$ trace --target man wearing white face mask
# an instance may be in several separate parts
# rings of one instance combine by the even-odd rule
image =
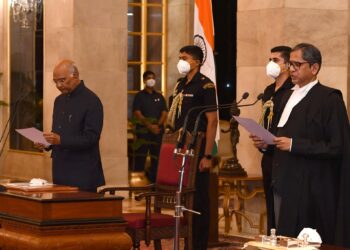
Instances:
[[[199,72],[203,59],[203,53],[200,47],[191,45],[180,48],[179,55],[179,61],[177,65],[179,73],[185,76],[179,80],[174,89],[171,106],[168,117],[168,125],[175,130],[179,130],[183,126],[184,120],[189,110],[193,107],[209,105],[216,105],[216,95],[214,83],[207,77]],[[209,221],[210,217],[209,204],[209,170],[211,166],[211,155],[215,139],[217,124],[217,111],[204,112],[199,125],[199,131],[204,132],[205,136],[205,140],[199,153],[200,162],[197,171],[195,185],[194,210],[199,211],[202,215],[194,215],[193,220],[193,249],[200,250],[206,250],[209,232]],[[196,118],[200,110],[196,112],[191,113],[189,117],[187,129],[192,132]]]
[[[259,123],[275,135],[278,119],[283,108],[281,104],[282,97],[283,97],[287,90],[291,89],[294,85],[291,80],[288,69],[289,65],[289,59],[291,48],[287,46],[278,46],[271,49],[271,52],[269,62],[266,66],[266,75],[276,80],[265,88],[262,100],[263,102],[263,108]],[[273,198],[273,194],[271,186],[272,164],[273,160],[274,146],[269,146],[262,141],[258,137],[251,135],[254,144],[263,154],[261,164],[263,176],[267,213],[267,232],[269,233],[271,228],[275,228],[275,222]]]
[[[155,182],[157,173],[158,159],[163,132],[167,114],[167,109],[164,97],[154,89],[156,82],[155,77],[155,73],[151,71],[145,71],[143,75],[143,83],[145,84],[145,88],[138,93],[135,97],[133,105],[133,112],[134,116],[139,122],[136,126],[136,135],[137,139],[143,139],[147,142],[135,151],[135,155],[136,153],[133,171],[144,171],[147,154],[149,153],[151,157],[151,167],[148,173],[148,177],[151,182]]]

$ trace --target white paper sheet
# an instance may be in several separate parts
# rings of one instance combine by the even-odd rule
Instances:
[[[274,135],[264,128],[257,123],[253,120],[249,118],[244,118],[236,116],[233,116],[238,123],[242,126],[251,134],[257,136],[268,144],[274,144],[273,140],[276,138]]]
[[[46,141],[43,135],[43,132],[33,127],[32,128],[16,129],[16,133],[17,132],[28,139],[35,143],[40,143],[46,146],[52,145]]]

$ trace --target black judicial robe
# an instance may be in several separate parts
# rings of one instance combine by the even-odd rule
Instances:
[[[341,227],[336,232],[336,222],[348,220],[345,210],[341,214],[339,202],[343,203],[342,207],[348,207],[349,198],[340,189],[345,191],[350,182],[349,167],[349,122],[341,91],[317,83],[308,93],[293,109],[287,122],[284,127],[278,129],[277,135],[289,137],[293,139],[291,152],[281,151],[276,149],[273,163],[272,184],[275,191],[281,195],[282,199],[277,233],[281,235],[296,237],[304,227],[316,228],[324,243],[334,244],[336,239],[344,233],[345,226]],[[340,245],[345,244],[338,241]],[[340,177],[344,179],[342,183]]]
[[[273,191],[271,188],[272,166],[273,160],[273,155],[275,146],[269,145],[265,151],[260,150],[263,154],[261,162],[262,171],[263,175],[263,180],[265,195],[266,202],[267,220],[267,231],[270,232],[270,228],[275,228],[274,201],[273,200]],[[283,111],[282,102],[284,100],[284,96],[294,85],[289,77],[283,84],[282,86],[275,91],[276,86],[275,82],[269,85],[265,88],[264,93],[262,100],[263,103],[271,99],[274,103],[273,110],[273,114],[272,121],[269,128],[267,128],[268,122],[268,116],[271,114],[269,109],[265,112],[264,121],[264,127],[268,129],[271,133],[275,134],[280,115],[279,113]]]
[[[65,95],[61,94],[56,98],[54,106],[52,132],[59,134],[61,138],[61,145],[52,145],[52,167],[53,183],[63,185],[76,186],[85,191],[96,191],[97,187],[105,184],[99,149],[99,141],[103,123],[103,107],[99,98],[90,90],[84,84],[82,80],[81,82],[72,93]]]

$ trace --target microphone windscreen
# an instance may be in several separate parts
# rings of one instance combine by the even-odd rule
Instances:
[[[257,100],[261,100],[263,97],[263,93],[261,93],[257,96]]]
[[[249,97],[249,93],[248,92],[245,92],[244,94],[243,92],[242,99],[247,99]]]

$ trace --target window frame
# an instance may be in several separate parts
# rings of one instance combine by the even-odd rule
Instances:
[[[167,0],[162,0],[161,3],[150,3],[146,0],[141,0],[141,2],[129,2],[128,7],[141,7],[141,32],[128,31],[128,36],[139,36],[141,41],[140,61],[128,60],[128,68],[132,65],[140,65],[140,88],[138,89],[128,90],[127,94],[132,94],[134,95],[143,88],[142,79],[142,75],[144,71],[148,70],[148,65],[161,65],[161,91],[164,96],[166,96],[167,77],[166,66],[167,36],[166,32],[167,22]],[[161,54],[161,61],[147,61],[147,38],[150,36],[160,36],[162,45]],[[148,20],[147,13],[149,7],[154,8],[162,8],[162,32],[148,32],[147,29]]]

